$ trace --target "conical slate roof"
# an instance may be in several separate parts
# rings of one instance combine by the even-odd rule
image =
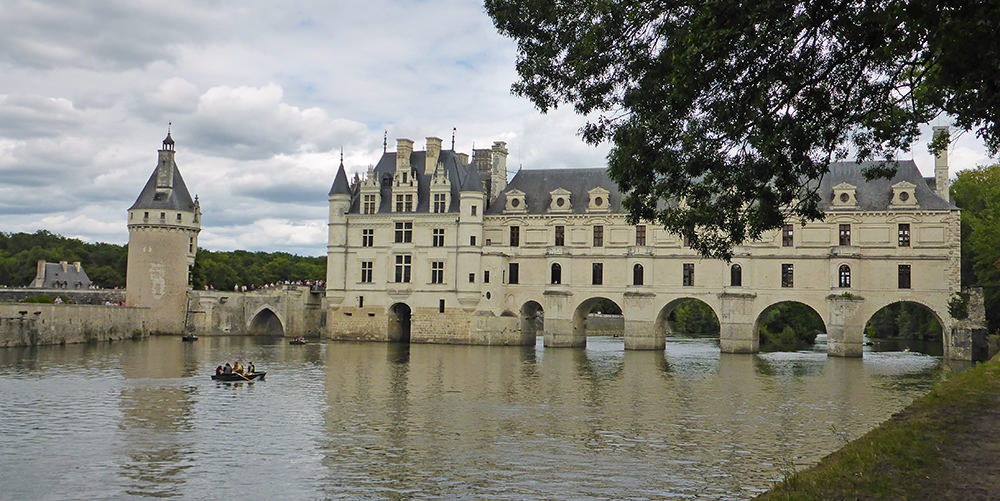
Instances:
[[[129,210],[138,209],[173,210],[193,212],[195,207],[194,202],[175,163],[173,167],[173,181],[171,190],[157,192],[156,186],[157,180],[157,169],[155,168],[139,196]]]
[[[330,191],[328,195],[350,195],[351,192],[345,169],[343,163],[341,163]]]

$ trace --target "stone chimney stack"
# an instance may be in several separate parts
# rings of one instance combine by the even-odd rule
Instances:
[[[497,141],[493,143],[491,151],[492,156],[491,165],[492,163],[490,202],[494,201],[498,196],[507,186],[507,180],[506,165],[508,153],[505,142]]]
[[[473,149],[473,162],[477,170],[481,174],[489,174],[491,170],[490,166],[491,156],[491,150],[487,149]]]
[[[426,140],[425,174],[428,175],[433,175],[440,157],[440,153],[442,148],[442,139],[434,137],[427,137]]]
[[[156,185],[157,190],[169,190],[173,188],[174,167],[175,163],[174,158],[175,153],[173,140],[168,132],[168,136],[164,139],[162,147],[158,152],[157,180]]]
[[[464,166],[468,164],[469,162],[469,155],[465,153],[456,153],[459,163]]]
[[[396,164],[396,171],[398,172],[402,170],[409,171],[410,167],[410,159],[413,149],[413,140],[400,138],[397,141]]]
[[[935,154],[935,189],[938,195],[946,201],[950,201],[949,171],[947,146]],[[933,126],[933,136],[936,138],[943,134],[949,134],[949,126]]]

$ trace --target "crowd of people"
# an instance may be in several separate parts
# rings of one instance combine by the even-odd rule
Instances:
[[[238,360],[231,364],[227,362],[224,366],[222,365],[217,366],[216,371],[216,375],[229,374],[253,374],[256,370],[252,361],[248,363],[245,368]]]
[[[292,281],[287,280],[268,283],[261,285],[234,285],[233,292],[250,292],[260,290],[264,290],[288,286],[307,286],[313,291],[324,290],[325,282],[321,280]],[[216,290],[213,285],[205,285],[203,290],[212,291]]]

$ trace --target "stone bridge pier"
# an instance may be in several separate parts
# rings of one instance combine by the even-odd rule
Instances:
[[[290,285],[247,292],[189,291],[187,323],[188,330],[200,335],[251,335],[320,337],[325,329],[325,313],[323,291],[313,291],[307,286]]]

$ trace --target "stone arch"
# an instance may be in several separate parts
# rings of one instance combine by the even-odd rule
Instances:
[[[821,312],[821,309],[802,301],[790,300],[781,300],[769,304],[758,312],[754,319],[752,330],[754,345],[761,346],[761,340],[760,329],[765,316],[775,308],[781,305],[799,305],[811,311],[814,316],[814,321],[818,318],[818,324],[822,326],[822,331],[817,333],[827,333],[829,329],[828,320]]]
[[[930,314],[937,323],[937,328],[929,326],[932,330],[937,330],[935,337],[923,341],[915,340],[903,340],[903,336],[894,336],[886,347],[891,350],[895,347],[901,350],[907,348],[929,354],[936,355],[942,355],[946,348],[946,339],[948,332],[945,326],[945,319],[932,307],[921,301],[908,298],[885,301],[876,308],[872,308],[871,312],[865,322],[864,327],[866,337],[879,327],[873,323],[879,320],[875,318],[885,310],[896,305],[905,306],[915,305],[919,310]],[[896,324],[897,329],[906,327]]]
[[[248,330],[251,335],[259,335],[280,336],[284,335],[284,323],[276,312],[270,306],[261,306],[252,317],[248,325]]]
[[[405,303],[399,302],[394,304],[390,307],[387,315],[388,319],[387,333],[388,341],[393,342],[409,343],[411,336],[411,327],[412,309]]]
[[[670,317],[679,306],[688,301],[696,301],[708,307],[711,311],[715,318],[716,325],[719,325],[720,319],[718,311],[709,303],[701,299],[693,297],[681,297],[673,300],[664,305],[660,310],[654,322],[654,332],[661,336],[666,336],[671,334]]]
[[[624,311],[619,303],[609,298],[600,296],[596,296],[587,299],[581,302],[574,311],[572,322],[573,334],[573,338],[585,340],[588,333],[588,319],[592,309],[603,301],[607,301],[615,305],[624,320]],[[622,335],[625,327],[621,326]]]
[[[520,310],[520,326],[522,339],[535,339],[539,333],[544,333],[544,311],[542,306],[538,301],[530,300],[523,304]]]

